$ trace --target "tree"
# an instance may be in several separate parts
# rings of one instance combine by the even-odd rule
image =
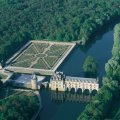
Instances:
[[[103,86],[99,89],[98,93],[94,98],[91,103],[87,105],[87,106],[80,116],[79,116],[77,120],[100,120],[104,119],[108,117],[110,117],[111,113],[113,114],[112,117],[113,115],[112,119],[116,120],[120,118],[120,109],[114,110],[113,108],[117,109],[116,105],[119,106],[120,102],[119,104],[120,94],[119,95],[120,90],[120,55],[119,51],[120,39],[120,24],[115,27],[114,42],[114,44],[112,52],[113,52],[113,57],[106,63],[105,68],[106,73],[106,77],[103,78]],[[83,67],[88,68],[90,68],[86,65]],[[88,62],[86,59],[87,63],[85,64],[88,64],[90,60]],[[118,103],[115,105],[115,104],[117,101]]]
[[[115,26],[114,39],[114,45],[112,51],[113,58],[114,57],[116,57],[120,59],[120,24],[118,24]]]
[[[0,101],[0,108],[1,106],[0,113],[0,120],[30,120],[35,114],[39,107],[39,102],[38,97],[33,94],[35,93],[26,93],[26,94],[21,92],[21,93],[13,95],[12,96],[7,98],[8,99],[4,99]]]
[[[109,60],[107,64],[106,62],[105,69],[106,73],[109,78],[110,76],[114,79],[118,80],[120,77],[120,68],[119,61],[114,58],[113,58]]]
[[[0,0],[0,54],[0,61],[3,60],[5,61],[12,55],[23,45],[27,42],[28,39],[42,39],[59,40],[64,41],[79,40],[82,44],[86,44],[94,34],[95,36],[95,32],[99,32],[100,29],[104,29],[102,27],[107,23],[111,22],[112,18],[119,18],[120,14],[120,10],[119,3],[120,5],[120,0],[111,0],[107,1],[103,0],[70,0],[36,0],[38,1],[30,0]],[[119,36],[119,34],[115,33],[115,36]],[[119,26],[115,28],[119,30]],[[118,42],[119,44],[120,42],[120,41],[117,41],[116,46]],[[120,37],[115,37],[118,38]]]
[[[97,77],[97,64],[93,57],[89,56],[85,59],[83,66],[83,69],[86,77]]]

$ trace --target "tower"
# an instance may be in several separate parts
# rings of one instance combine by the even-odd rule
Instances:
[[[2,69],[2,63],[0,63],[0,69]]]
[[[65,77],[66,77],[64,73],[62,72],[55,72],[51,78],[49,86],[50,86],[51,90],[65,91]]]
[[[38,89],[37,78],[37,77],[34,73],[33,76],[31,80],[31,88],[34,90]]]

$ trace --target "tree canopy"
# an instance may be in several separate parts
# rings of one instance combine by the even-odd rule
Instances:
[[[90,56],[88,56],[85,60],[83,65],[83,69],[86,77],[97,77],[97,64],[94,58]]]
[[[31,94],[27,95],[28,93],[25,94],[23,93],[15,95],[14,95],[0,101],[0,120],[30,120],[36,112],[37,111],[39,106],[38,103],[39,105],[38,99],[35,95]]]
[[[110,22],[113,19],[120,15],[120,10],[119,3],[120,5],[120,0],[110,0],[108,1],[102,0],[52,0],[0,0],[0,61],[3,60],[5,61],[7,59],[29,40],[32,39],[47,39],[51,40],[68,41],[74,41],[78,40],[85,44],[93,34],[101,29],[105,24]]]
[[[101,120],[109,118],[110,119],[116,120],[120,119],[120,109],[116,106],[120,106],[120,101],[119,103],[120,95],[120,57],[118,53],[117,55],[115,50],[114,52],[114,47],[117,47],[119,49],[118,45],[119,47],[120,33],[120,24],[118,24],[115,26],[114,41],[113,49],[112,50],[113,54],[112,58],[106,63],[105,67],[106,75],[103,79],[103,85],[98,92],[98,93],[90,104],[87,105],[85,109],[82,113],[78,118],[78,120]]]

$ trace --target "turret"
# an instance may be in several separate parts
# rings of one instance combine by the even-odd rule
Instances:
[[[37,78],[37,77],[34,73],[33,76],[31,80],[31,87],[33,90],[37,90],[38,89]]]
[[[96,81],[97,79],[97,83],[99,83],[99,77],[97,77]]]
[[[0,63],[0,69],[2,69],[2,63]]]

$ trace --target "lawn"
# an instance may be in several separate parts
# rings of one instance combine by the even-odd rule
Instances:
[[[70,45],[54,43],[55,42],[31,42],[31,44],[18,55],[17,58],[16,58],[11,62],[10,66],[17,67],[31,68],[38,69],[44,69],[49,70],[53,68],[61,59],[65,54],[63,53],[66,53],[72,46],[72,44]]]
[[[5,79],[7,78],[7,75],[0,73],[0,78]]]

